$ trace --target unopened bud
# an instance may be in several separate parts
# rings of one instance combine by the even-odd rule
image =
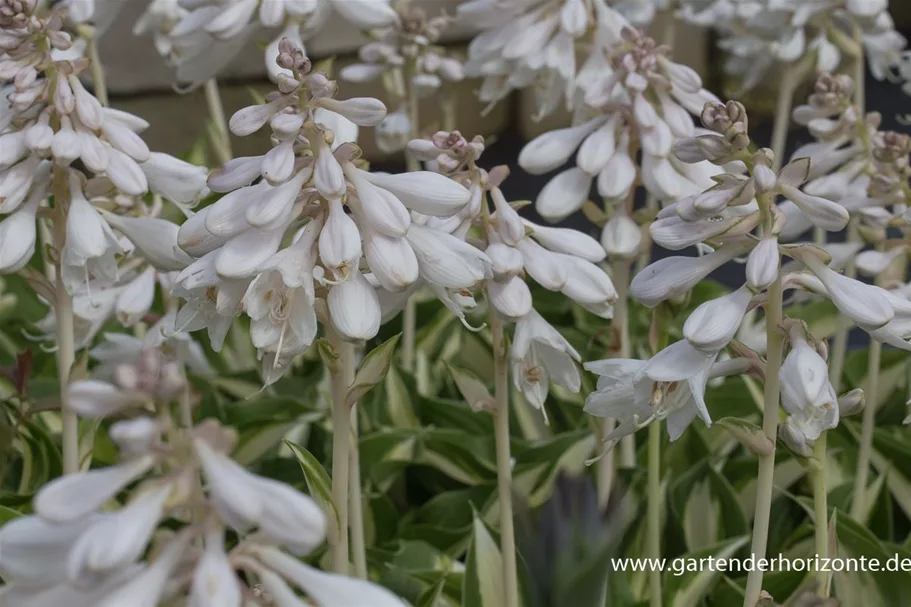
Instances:
[[[329,79],[325,73],[320,71],[309,75],[306,80],[306,84],[312,96],[316,98],[329,98],[334,96],[337,91],[337,87],[335,82]]]
[[[724,138],[712,135],[705,135],[697,138],[697,142],[705,159],[717,163],[723,163],[728,161],[737,150],[731,143]]]
[[[855,415],[861,412],[865,406],[865,397],[863,389],[858,388],[839,396],[838,401],[839,413],[841,417],[845,417]]]
[[[791,424],[790,418],[779,426],[779,439],[793,452],[804,457],[808,457],[812,456],[812,449],[804,435]]]
[[[826,111],[833,111],[837,110],[853,97],[854,85],[853,79],[846,75],[834,76],[830,74],[821,74],[817,79],[814,85],[814,91],[808,98],[809,105],[816,109]]]
[[[186,379],[180,365],[174,362],[170,362],[163,366],[159,379],[157,387],[157,392],[159,396],[166,398],[172,398],[179,394],[186,386]]]
[[[110,437],[124,453],[135,454],[145,452],[154,441],[159,437],[160,429],[156,421],[147,417],[140,417],[135,419],[116,422],[110,426]]]
[[[139,374],[135,367],[129,364],[120,364],[115,369],[113,373],[113,381],[120,389],[130,391],[136,390],[139,385]]]
[[[886,163],[894,162],[900,159],[907,158],[911,150],[911,138],[909,135],[892,131],[877,132],[872,139],[873,155],[876,160]]]

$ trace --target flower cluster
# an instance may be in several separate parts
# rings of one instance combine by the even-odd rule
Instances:
[[[120,464],[65,476],[43,487],[34,498],[34,514],[11,521],[0,530],[0,567],[6,584],[3,601],[7,604],[70,604],[79,606],[114,607],[126,604],[156,606],[162,601],[183,600],[200,607],[241,607],[256,585],[270,594],[277,605],[301,604],[293,587],[325,607],[351,606],[353,597],[379,607],[402,607],[404,603],[388,591],[371,583],[320,571],[291,556],[308,554],[322,543],[327,531],[327,516],[314,501],[284,483],[250,473],[228,456],[237,440],[234,431],[209,419],[190,429],[179,428],[166,416],[140,416],[112,423],[109,434],[121,453]],[[240,534],[241,539],[229,549],[228,529]],[[118,495],[129,487],[128,502],[117,504]],[[141,384],[153,376],[145,373],[136,378]],[[164,403],[169,399],[159,392],[157,402]],[[168,382],[159,378],[159,387]]]
[[[160,205],[148,207],[138,199],[149,191],[181,205],[191,205],[208,194],[204,170],[165,154],[151,152],[138,133],[149,126],[144,120],[125,112],[103,107],[77,77],[88,65],[85,59],[57,59],[57,53],[71,47],[71,36],[61,29],[64,23],[59,12],[41,17],[23,12],[13,16],[3,38],[3,78],[10,83],[0,114],[0,212],[7,215],[1,224],[0,271],[11,273],[24,268],[34,253],[37,234],[35,218],[44,200],[53,193],[55,211],[64,230],[55,253],[61,261],[63,287],[75,294],[84,293],[92,301],[92,287],[115,287],[115,291],[103,297],[131,324],[143,316],[151,304],[156,273],[181,269],[189,259],[175,247],[177,226],[153,216],[160,212]],[[122,256],[133,250],[139,255],[119,269],[118,265]],[[73,166],[77,159],[86,172]]]
[[[412,113],[418,109],[411,106],[440,90],[445,82],[460,82],[464,77],[461,61],[450,55],[446,48],[436,44],[444,30],[449,26],[450,19],[444,15],[429,18],[424,9],[412,5],[411,0],[399,0],[393,4],[398,16],[396,22],[384,29],[372,32],[374,39],[363,45],[358,52],[359,62],[343,67],[339,75],[340,79],[349,82],[370,82],[382,78],[388,92],[398,102],[398,109],[388,115],[376,130],[377,145],[385,153],[401,152],[413,134]]]
[[[397,17],[388,0],[294,0],[290,1],[252,0],[230,0],[226,2],[208,0],[195,3],[165,35],[171,40],[166,46],[177,66],[177,80],[197,86],[214,76],[234,59],[258,29],[281,29],[281,33],[273,39],[266,52],[266,67],[270,74],[275,74],[279,42],[285,37],[303,48],[303,42],[323,27],[333,10],[363,30],[386,27],[395,22]],[[153,23],[170,26],[173,8],[163,4],[160,8],[166,19],[149,19]]]
[[[580,124],[542,134],[524,147],[519,158],[520,167],[531,173],[541,174],[562,166],[577,149],[575,166],[558,173],[540,192],[536,201],[536,210],[550,221],[558,221],[580,209],[588,198],[593,182],[611,213],[602,231],[602,242],[606,251],[624,260],[636,255],[641,239],[639,228],[630,217],[634,188],[640,181],[657,200],[668,201],[700,192],[711,186],[720,169],[709,162],[685,163],[673,155],[674,143],[681,138],[694,137],[696,130],[690,112],[699,112],[714,96],[703,88],[701,80],[694,71],[669,59],[667,47],[659,46],[649,37],[629,27],[623,27],[621,40],[610,49],[611,68],[591,80],[584,97],[586,109],[580,116]]]
[[[817,228],[833,232],[846,227],[849,212],[835,201],[801,191],[810,174],[809,158],[797,158],[776,173],[770,168],[774,160],[771,150],[749,151],[748,119],[742,104],[732,102],[706,104],[701,119],[709,134],[683,139],[675,146],[679,160],[745,166],[748,174],[724,173],[715,176],[716,185],[700,193],[682,198],[662,209],[649,229],[654,242],[675,251],[697,245],[712,252],[700,257],[673,256],[658,260],[637,274],[631,284],[631,295],[650,308],[687,293],[713,270],[746,253],[746,284],[726,295],[700,304],[683,324],[683,338],[658,352],[648,362],[620,359],[591,363],[590,368],[603,376],[599,389],[589,397],[587,410],[598,415],[611,415],[621,420],[620,426],[606,439],[613,440],[655,419],[668,418],[671,435],[676,438],[697,415],[707,424],[711,421],[703,399],[706,381],[718,372],[716,365],[741,373],[735,361],[715,362],[735,336],[748,310],[785,289],[806,289],[827,294],[840,311],[881,340],[893,339],[897,330],[892,318],[905,319],[909,305],[886,291],[839,274],[827,265],[828,254],[810,245],[781,245],[777,239],[789,220],[776,202],[780,195],[793,203]],[[781,254],[796,259],[803,268],[781,273]],[[793,357],[802,359],[800,340],[794,339]],[[787,410],[799,418],[798,404]],[[825,402],[834,407],[833,398]]]
[[[488,172],[476,164],[484,148],[479,136],[470,142],[457,132],[438,132],[429,139],[413,140],[408,145],[408,152],[420,160],[433,163],[441,172],[470,189],[472,202],[457,216],[447,219],[429,218],[428,222],[452,233],[466,235],[472,226],[480,227],[483,238],[477,245],[491,264],[491,275],[487,276],[484,286],[489,304],[502,319],[517,323],[510,353],[514,384],[533,406],[542,410],[551,380],[572,391],[578,391],[581,379],[573,361],[580,361],[580,356],[567,340],[534,309],[533,297],[524,277],[530,277],[545,289],[560,292],[593,313],[605,318],[611,318],[617,293],[609,276],[596,264],[606,257],[598,241],[577,230],[544,226],[523,219],[502,193],[500,186],[508,174],[505,167],[497,167]],[[462,308],[466,302],[472,308],[475,301],[462,292],[459,302],[436,293],[447,306],[464,319]],[[404,299],[399,298],[397,310],[404,306]],[[491,210],[488,196],[494,204]]]
[[[514,2],[506,4],[492,0],[473,0],[459,5],[457,14],[461,21],[481,30],[468,47],[469,57],[465,67],[466,74],[484,78],[479,94],[480,100],[493,105],[514,90],[534,86],[538,104],[537,118],[549,114],[564,100],[572,108],[577,102],[577,90],[609,68],[605,52],[620,39],[621,29],[628,24],[626,19],[603,0],[550,0],[538,3]],[[581,48],[585,58],[577,66],[577,52]]]
[[[269,123],[273,133],[273,147],[266,155],[233,159],[209,177],[210,188],[227,194],[180,226],[178,241],[183,250],[198,259],[177,276],[175,293],[188,301],[178,315],[177,327],[188,330],[207,328],[214,347],[218,350],[233,319],[244,310],[251,318],[251,336],[264,361],[266,381],[312,343],[317,331],[317,318],[331,325],[344,339],[359,342],[375,337],[381,322],[381,306],[373,285],[391,292],[403,291],[420,279],[443,289],[469,289],[491,274],[490,262],[485,255],[456,236],[412,217],[450,217],[459,213],[472,199],[468,188],[429,170],[397,175],[371,173],[361,168],[359,147],[347,140],[351,125],[374,126],[385,117],[385,105],[373,98],[335,99],[336,85],[322,72],[314,70],[300,48],[285,38],[281,43],[278,65],[288,72],[263,104],[240,109],[229,121],[235,135],[247,136]]]
[[[692,23],[714,28],[720,33],[719,47],[730,55],[725,66],[727,72],[740,78],[742,91],[754,88],[777,62],[791,64],[800,61],[812,61],[816,71],[831,72],[841,65],[843,51],[852,57],[862,52],[866,55],[872,72],[880,80],[886,77],[907,43],[896,30],[888,11],[888,0],[825,0],[808,4],[798,0],[733,2],[726,0],[688,0],[681,3],[680,18]],[[853,28],[858,28],[861,36],[858,45]]]

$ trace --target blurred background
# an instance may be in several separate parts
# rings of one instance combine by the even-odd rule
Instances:
[[[202,88],[181,94],[175,90],[173,70],[162,62],[150,37],[135,38],[131,30],[144,9],[144,2],[130,2],[118,14],[112,27],[100,40],[100,55],[105,67],[113,106],[145,117],[152,125],[143,135],[151,148],[185,157],[204,138],[207,115],[205,97]],[[531,120],[533,102],[530,92],[517,92],[484,114],[484,106],[476,99],[477,80],[468,79],[456,84],[448,83],[445,95],[454,102],[456,127],[469,138],[479,133],[491,142],[482,160],[487,168],[501,164],[509,165],[513,175],[502,188],[511,200],[532,200],[552,175],[533,176],[524,173],[515,162],[523,144],[541,132],[570,124],[570,116],[558,112],[537,123]],[[267,81],[262,49],[271,37],[265,30],[250,40],[249,47],[218,78],[227,116],[250,103],[255,96],[273,89]],[[694,68],[703,76],[707,88],[723,97],[735,87],[726,81],[721,68],[723,58],[706,30],[678,22],[674,58]],[[333,57],[333,72],[356,60],[357,48],[366,41],[363,34],[334,14],[324,29],[307,44],[307,53],[314,62]],[[882,113],[884,128],[911,133],[911,127],[898,121],[900,115],[911,114],[911,98],[903,94],[897,84],[876,81],[867,74],[867,109]],[[754,140],[769,142],[776,95],[776,82],[772,78],[739,100],[749,107]],[[371,129],[363,129],[359,142],[368,160],[379,170],[404,170],[404,158],[382,153],[375,145]],[[232,139],[235,156],[258,154],[267,146],[265,130],[253,136]],[[431,133],[441,127],[442,109],[436,99],[427,100],[420,111],[422,132]],[[890,8],[898,30],[911,39],[911,1],[892,0]],[[341,97],[364,96],[385,97],[381,81],[365,84],[340,83]],[[471,39],[472,32],[457,24],[448,29],[442,42],[457,52]],[[415,0],[431,16],[454,13],[459,0]],[[792,130],[788,148],[792,149],[810,139],[809,133],[799,127]],[[574,227],[592,227],[581,217],[570,217],[565,222]],[[807,97],[810,82],[794,97],[797,104]],[[651,29],[660,33],[665,26],[659,14]],[[534,217],[534,209],[530,206],[522,212]]]

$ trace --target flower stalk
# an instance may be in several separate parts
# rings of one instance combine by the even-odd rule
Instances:
[[[62,423],[62,449],[64,474],[73,474],[79,471],[79,439],[77,414],[68,405],[69,375],[75,359],[73,297],[66,289],[63,278],[63,262],[62,253],[66,238],[67,203],[68,199],[67,179],[65,171],[59,167],[55,167],[53,185],[55,214],[54,223],[54,241],[56,253],[54,261],[55,269],[55,302],[58,379],[59,383]]]
[[[783,319],[783,291],[779,262],[778,276],[768,289],[765,307],[767,348],[762,429],[771,446],[769,452],[759,456],[759,465],[755,511],[751,549],[751,553],[757,558],[764,558],[767,551],[771,504],[774,490],[775,446],[777,440],[779,413],[780,389],[779,372],[781,368],[783,355],[783,333],[780,327]],[[747,581],[744,603],[744,607],[754,607],[758,601],[762,590],[763,571],[754,570],[750,572]],[[759,199],[765,229],[770,229],[772,225],[771,211],[772,201],[762,195]]]
[[[512,498],[512,479],[509,420],[509,396],[507,351],[502,320],[495,311],[491,310],[489,323],[491,327],[493,342],[495,381],[495,394],[496,408],[494,412],[498,491],[500,510],[500,529],[504,587],[504,607],[519,607],[517,563]]]
[[[614,305],[614,314],[611,326],[616,328],[617,354],[620,358],[629,358],[631,354],[631,346],[629,324],[629,284],[630,262],[626,260],[619,260],[613,263],[612,278],[617,291],[617,295]],[[598,470],[598,496],[599,506],[603,509],[608,503],[615,476],[615,470],[617,462],[612,449],[599,461]],[[635,442],[621,440],[621,454],[631,446],[633,453],[630,462],[624,457],[620,463],[627,466],[634,465],[635,461]],[[615,420],[611,418],[605,418],[602,423],[602,432],[605,437],[613,431],[616,424]]]
[[[871,340],[868,356],[867,383],[865,387],[866,403],[863,413],[861,435],[854,484],[853,496],[850,511],[851,517],[859,520],[867,511],[866,496],[873,445],[873,436],[877,403],[877,395],[879,384],[879,374],[881,358],[881,341]]]
[[[661,437],[662,425],[658,423],[649,424],[648,437],[647,505],[647,557],[655,559],[661,559],[661,507],[662,503],[661,486]],[[650,607],[662,607],[662,585],[661,572],[656,568],[652,568],[649,573],[650,601]]]
[[[815,442],[814,447],[814,456],[818,461],[818,468],[813,475],[814,508],[815,514],[815,546],[816,554],[821,558],[828,558],[829,554],[828,541],[828,515],[826,473],[827,432],[823,431]],[[829,577],[827,571],[818,571],[817,576],[817,595],[826,598],[829,594]]]
[[[352,440],[349,455],[350,460],[349,475],[350,509],[349,513],[350,521],[351,550],[356,576],[362,579],[368,579],[368,574],[366,556],[366,539],[364,525],[363,502],[363,494],[361,480],[358,440],[358,425],[357,408],[352,406],[350,420]]]
[[[489,325],[491,330],[494,365],[495,387],[494,397],[495,407],[492,413],[494,418],[499,512],[500,547],[502,559],[502,570],[504,594],[503,599],[503,607],[519,607],[519,600],[516,545],[512,496],[512,471],[509,416],[509,356],[502,318],[493,306],[489,289],[485,287],[485,297],[489,306]],[[480,217],[484,235],[488,234],[491,221],[488,203],[485,195],[480,210]]]
[[[210,135],[212,146],[219,164],[225,164],[233,158],[227,121],[216,78],[211,78],[205,82],[204,88],[209,114],[214,130]]]
[[[87,49],[86,52],[89,60],[93,87],[95,96],[102,106],[108,107],[109,103],[109,98],[103,65],[100,59],[97,43],[97,37],[94,32],[88,37]]]
[[[772,168],[776,171],[781,168],[786,153],[787,135],[789,130],[794,93],[798,82],[797,66],[787,65],[784,69],[779,88],[774,121],[772,141],[772,149],[774,153],[774,163]]]
[[[347,395],[354,378],[354,354],[352,345],[342,340],[339,334],[330,326],[328,330],[329,341],[338,357],[334,366],[330,368],[333,400],[333,453],[332,476],[332,494],[338,518],[339,529],[336,543],[330,546],[333,572],[347,575],[349,570],[349,548],[348,544],[349,530],[349,485],[351,441],[351,414],[347,402]]]

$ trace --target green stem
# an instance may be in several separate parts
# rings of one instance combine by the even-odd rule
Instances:
[[[647,556],[655,562],[661,559],[661,508],[662,504],[661,485],[661,424],[656,421],[649,425],[648,438],[647,506]],[[649,570],[650,607],[662,607],[662,573],[656,566]]]
[[[772,150],[775,155],[773,169],[777,171],[783,164],[786,151],[787,135],[789,130],[794,92],[797,85],[797,75],[795,66],[790,64],[785,67],[779,86],[778,97],[774,122],[772,142]]]
[[[102,106],[108,107],[109,103],[109,99],[105,76],[97,45],[97,39],[94,33],[89,38],[87,44],[87,57],[90,62],[90,68],[94,94]]]
[[[854,485],[853,497],[850,510],[851,517],[860,520],[866,513],[867,506],[865,498],[873,445],[873,436],[875,424],[881,355],[881,343],[877,341],[871,341],[869,349],[867,383],[865,389],[866,404],[863,412],[861,436]]]
[[[675,4],[675,0],[669,0],[665,14],[665,21],[663,31],[662,39],[661,43],[666,46],[670,47],[672,56],[675,47],[676,31]]]
[[[859,110],[859,117],[864,117],[866,113],[866,88],[865,84],[866,69],[866,65],[863,42],[863,31],[860,24],[855,23],[854,28],[854,37],[858,54],[854,66],[855,96],[855,104]]]
[[[782,285],[780,276],[768,289],[766,307],[767,354],[764,393],[763,422],[763,432],[773,446],[776,445],[780,396],[779,375],[783,354],[783,336],[780,326],[783,317],[782,304]],[[752,555],[758,559],[766,557],[774,478],[775,454],[774,448],[770,453],[759,456],[759,468],[751,550]],[[749,572],[745,594],[744,607],[754,607],[759,599],[762,588],[763,572],[757,568]]]
[[[210,137],[213,149],[220,164],[228,162],[233,156],[228,125],[216,78],[211,78],[205,84],[204,89],[210,118],[216,133]]]
[[[490,323],[493,341],[496,409],[493,414],[495,423],[495,442],[500,513],[500,531],[504,586],[504,607],[519,607],[517,564],[512,497],[512,473],[510,447],[508,365],[503,323],[496,311],[491,308],[490,315]]]
[[[65,169],[55,166],[53,183],[55,219],[54,226],[55,264],[55,304],[58,378],[61,404],[63,472],[68,475],[77,472],[79,468],[79,445],[78,420],[76,412],[69,409],[68,392],[69,375],[75,359],[73,298],[66,288],[63,278],[62,257],[66,239],[67,204],[69,199],[67,177]]]
[[[350,460],[349,480],[350,502],[350,522],[351,548],[356,577],[367,580],[368,574],[366,555],[366,543],[364,523],[363,502],[359,456],[358,425],[357,409],[355,405],[351,410],[350,420],[352,439],[351,447],[349,456]]]
[[[828,516],[826,474],[826,456],[827,434],[824,430],[814,444],[814,455],[819,463],[819,469],[814,472],[813,477],[814,504],[815,514],[815,544],[816,554],[821,558],[829,558],[828,537]],[[827,597],[829,593],[828,582],[828,571],[817,571],[817,596]]]
[[[345,575],[349,573],[348,527],[349,489],[349,457],[351,441],[350,409],[347,404],[347,395],[354,376],[354,361],[352,345],[342,340],[335,330],[329,326],[327,333],[331,344],[339,357],[331,378],[333,402],[333,451],[332,474],[332,494],[338,517],[339,531],[336,543],[330,547],[333,571]]]
[[[618,294],[614,306],[614,315],[612,321],[612,328],[617,327],[619,340],[618,357],[623,358],[629,358],[631,354],[631,347],[629,325],[629,302],[628,297],[630,266],[628,261],[620,260],[613,263],[612,278]],[[615,475],[616,460],[612,450],[600,460],[598,466],[598,498],[599,506],[603,509],[608,503]],[[616,420],[609,418],[605,418],[602,423],[602,435],[606,436],[615,428]]]

